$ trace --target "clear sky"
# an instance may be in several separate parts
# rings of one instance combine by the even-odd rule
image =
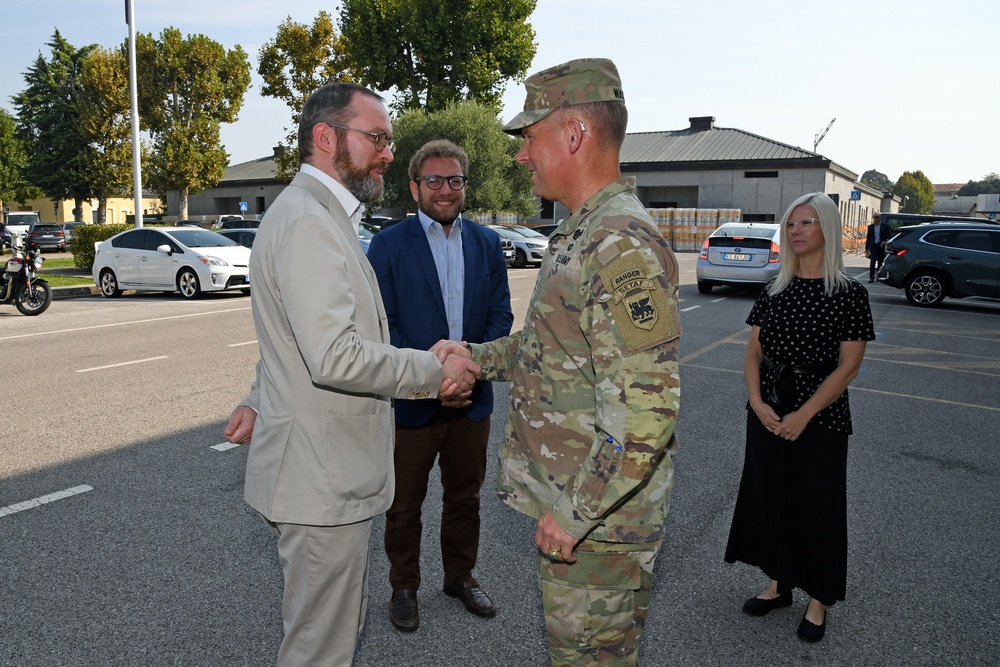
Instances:
[[[716,116],[716,126],[739,129],[811,151],[815,137],[836,119],[817,151],[859,175],[873,167],[895,180],[902,172],[920,169],[936,184],[977,180],[1000,169],[1000,85],[998,81],[1000,4],[997,0],[842,0],[834,4],[799,0],[704,0],[698,3],[669,0],[540,0],[531,20],[539,47],[530,73],[574,58],[598,56],[614,59],[621,73],[630,115],[629,132],[683,129],[691,116]],[[123,0],[4,0],[0,14],[0,106],[13,113],[10,97],[24,89],[24,74],[40,53],[49,58],[47,43],[55,28],[76,48],[93,42],[109,48],[127,39]],[[340,3],[311,0],[135,0],[137,30],[156,34],[171,25],[185,34],[205,33],[228,48],[240,43],[256,71],[258,50],[286,17],[309,24],[322,8],[337,16]],[[233,164],[269,155],[290,121],[284,102],[259,96],[260,80],[256,74],[237,123],[223,126],[222,138]],[[504,97],[503,121],[513,116],[523,104],[523,86],[512,81]]]

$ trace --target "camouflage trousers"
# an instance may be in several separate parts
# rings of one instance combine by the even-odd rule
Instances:
[[[594,665],[634,666],[638,664],[638,644],[644,629],[650,600],[653,567],[661,542],[634,544],[595,542],[585,540],[576,548],[576,563],[553,562],[539,555],[539,578],[550,648],[550,659],[553,667],[582,667]]]

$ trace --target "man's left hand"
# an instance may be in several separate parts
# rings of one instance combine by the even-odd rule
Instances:
[[[555,520],[550,512],[545,513],[538,521],[535,537],[535,544],[542,553],[554,560],[559,560],[571,563],[577,561],[573,551],[579,541],[563,530]],[[558,549],[560,556],[556,558],[550,556]]]
[[[246,445],[250,443],[257,414],[257,412],[248,406],[240,405],[235,408],[231,415],[230,420],[224,430],[224,435],[229,441],[233,443]]]

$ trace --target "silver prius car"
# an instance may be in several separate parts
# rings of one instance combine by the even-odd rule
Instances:
[[[779,252],[780,244],[779,223],[764,223],[741,222],[722,224],[704,242],[696,266],[697,287],[700,293],[707,294],[717,285],[765,284],[777,275],[780,267]]]
[[[251,250],[213,231],[190,227],[145,227],[125,231],[97,245],[92,276],[105,297],[118,297],[124,289],[166,291],[177,291],[186,299],[196,298],[204,292],[237,289],[250,294],[248,263]]]

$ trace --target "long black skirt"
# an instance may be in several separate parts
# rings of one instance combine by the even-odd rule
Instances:
[[[798,587],[827,607],[845,598],[847,565],[846,475],[848,434],[810,425],[796,441],[786,441],[767,431],[752,410],[748,409],[745,462],[725,556],[726,563],[740,561],[760,568],[771,579],[776,580],[781,595]]]

